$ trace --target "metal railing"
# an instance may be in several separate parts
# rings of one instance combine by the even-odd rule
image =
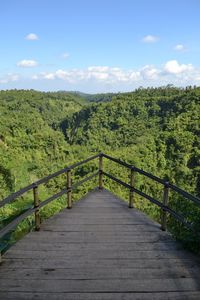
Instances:
[[[99,189],[103,189],[103,178],[104,176],[123,186],[129,190],[129,208],[133,208],[134,204],[134,193],[145,198],[156,205],[161,208],[162,212],[161,221],[161,229],[166,231],[167,223],[167,213],[173,216],[174,218],[199,235],[200,233],[195,231],[193,224],[189,223],[181,214],[179,214],[168,206],[169,192],[170,189],[174,191],[200,206],[200,199],[192,195],[170,183],[151,174],[116,158],[110,156],[103,153],[100,153],[80,162],[74,164],[58,171],[33,183],[3,199],[0,203],[0,208],[12,202],[17,198],[21,196],[28,191],[33,190],[33,206],[18,216],[3,228],[0,231],[0,239],[7,233],[14,228],[24,219],[34,213],[35,215],[35,229],[40,230],[40,209],[49,203],[67,193],[67,208],[72,208],[72,191],[87,181],[99,175]],[[162,203],[156,199],[135,188],[134,183],[134,178],[136,172],[155,181],[163,185],[163,196]],[[50,180],[62,174],[66,174],[66,188],[62,190],[40,203],[39,191],[38,189],[40,185],[47,183]],[[72,170],[89,162],[98,158],[99,160],[99,170],[91,175],[72,185],[71,172]],[[103,170],[103,158],[107,159],[125,167],[130,170],[130,184],[126,183]]]

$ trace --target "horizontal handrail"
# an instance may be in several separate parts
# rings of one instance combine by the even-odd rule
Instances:
[[[126,183],[122,181],[110,174],[105,172],[103,172],[104,175],[116,182],[133,191],[134,192],[135,192],[141,196],[145,198],[151,202],[164,209],[166,208],[162,203],[148,195],[137,189]]]
[[[130,164],[124,162],[118,159],[117,159],[105,154],[103,154],[103,158],[104,157],[119,164],[120,164],[125,167],[129,169],[132,169],[137,172],[158,182],[162,184],[164,184],[167,182],[154,175],[145,171],[134,166]]]
[[[37,207],[39,209],[43,207],[51,202],[56,199],[67,193],[68,189],[65,189],[61,190],[61,191],[57,193],[45,200],[40,203]]]
[[[167,185],[173,190],[184,196],[186,198],[198,204],[199,206],[200,204],[200,198],[197,197],[192,195],[192,194],[189,193],[174,185],[170,183]]]
[[[17,226],[22,220],[31,215],[37,210],[40,209],[54,200],[62,196],[67,193],[70,189],[68,189],[66,188],[57,193],[45,200],[41,202],[40,203],[37,207],[32,207],[28,209],[23,213],[17,217],[10,223],[0,230],[0,238],[1,238],[11,230]],[[85,178],[79,182],[75,184],[72,185],[71,189],[75,189],[79,186],[93,178],[98,175],[99,172],[95,172],[95,173]]]
[[[166,184],[166,181],[158,177],[139,168],[134,166],[115,158],[103,153],[101,153],[90,157],[89,158],[77,163],[73,164],[45,177],[31,184],[12,194],[0,201],[0,208],[4,206],[6,204],[10,203],[14,200],[28,191],[32,189],[36,186],[38,186],[47,182],[51,179],[52,179],[67,172],[69,169],[73,169],[86,163],[100,156],[102,156],[121,165],[122,165],[129,169],[132,169],[137,172],[143,175],[164,185]],[[200,205],[200,198],[199,198],[195,196],[170,183],[167,183],[171,189],[181,194],[188,199],[195,202]]]
[[[121,159],[114,158],[106,154],[102,153],[101,155],[106,158],[119,164],[130,169],[134,167],[133,166],[125,162],[120,160]]]
[[[193,230],[192,224],[188,222],[184,219],[184,216],[179,214],[166,205],[166,203],[162,203],[152,197],[137,189],[131,185],[125,182],[102,170],[102,160],[101,163],[101,167],[99,164],[99,170],[91,175],[72,185],[68,184],[67,188],[62,190],[45,200],[36,204],[23,213],[17,217],[2,229],[0,231],[0,238],[6,234],[24,219],[35,212],[36,213],[40,209],[49,203],[65,194],[70,195],[71,191],[77,188],[77,187],[90,180],[99,174],[101,181],[102,186],[102,177],[103,175],[111,179],[121,185],[130,190],[130,194],[134,192],[139,195],[145,198],[151,202],[155,204],[163,210],[163,212],[167,212],[179,221],[189,228]],[[10,203],[14,200],[28,191],[37,189],[37,187],[62,174],[66,173],[68,174],[72,170],[86,163],[99,157],[100,161],[104,157],[107,159],[117,163],[133,171],[143,175],[163,185],[165,188],[173,190],[190,200],[199,205],[200,205],[200,200],[198,197],[194,196],[189,193],[166,181],[155,176],[154,175],[136,167],[118,159],[103,153],[99,153],[88,158],[82,161],[76,163],[64,168],[37,181],[12,194],[4,199],[0,203],[0,207]],[[70,176],[69,179],[69,184],[71,181]],[[37,199],[38,202],[38,196]]]
[[[128,184],[119,179],[108,173],[104,171],[101,173],[106,176],[116,182],[120,184],[129,189],[133,188]]]
[[[98,171],[93,174],[85,178],[77,183],[72,185],[72,190],[73,190],[85,183],[85,182],[90,180],[95,177],[99,174],[99,171]]]
[[[10,223],[5,226],[5,227],[0,230],[0,238],[1,238],[15,227],[23,220],[30,215],[35,212],[36,208],[32,207],[33,208],[30,208],[26,211],[17,217]]]
[[[52,179],[67,172],[69,170],[71,170],[88,162],[94,159],[99,157],[99,154],[92,156],[80,162],[73,164],[70,166],[64,168],[39,180],[29,185],[14,193],[3,199],[0,203],[0,208],[6,204],[8,204],[10,203],[17,198],[30,190],[31,190],[36,186],[38,186],[47,182],[51,179]]]
[[[189,193],[174,185],[156,176],[141,169],[132,165],[115,158],[112,157],[106,154],[102,153],[103,157],[104,157],[121,165],[129,169],[131,169],[159,183],[163,185],[167,185],[168,186],[173,190],[181,194],[186,198],[200,205],[200,198],[196,197]]]
[[[161,202],[148,195],[141,191],[124,182],[121,180],[106,172],[103,172],[104,175],[116,182],[122,185],[132,191],[145,198],[151,202],[155,204],[165,211],[166,211],[172,215],[179,221],[191,230],[199,235],[200,235],[200,232],[195,232],[197,231],[193,228],[192,224],[186,221],[185,220],[183,215],[179,214],[167,206],[162,204]]]

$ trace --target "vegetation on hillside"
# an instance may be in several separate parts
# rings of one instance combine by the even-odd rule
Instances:
[[[114,93],[106,93],[90,94],[84,93],[77,91],[72,91],[74,92],[69,92],[70,94],[79,96],[86,100],[86,101],[91,102],[104,102],[111,101],[114,95],[117,95]]]
[[[0,197],[2,198],[30,183],[63,167],[88,156],[92,153],[105,152],[167,180],[185,190],[200,197],[200,88],[194,87],[183,89],[168,86],[159,88],[140,88],[130,93],[110,94],[102,96],[94,97],[95,103],[89,103],[77,93],[60,92],[56,93],[45,93],[33,91],[16,90],[0,92],[0,188]],[[200,211],[197,206],[180,197],[175,192],[170,194],[170,205],[178,212],[188,216],[188,220],[199,228],[200,222]],[[172,218],[168,218],[168,226],[175,237],[182,240],[194,250],[199,251],[200,240],[194,238],[190,232]],[[23,205],[24,210],[32,202],[32,193],[9,205],[0,212],[3,224],[14,215],[18,214]],[[136,175],[136,187],[161,201],[162,201],[162,187],[140,175]],[[156,220],[160,220],[160,210],[146,200],[136,196],[135,205],[149,214]],[[39,191],[43,200],[64,185],[66,180],[64,177],[50,182]],[[118,168],[116,164],[105,161],[104,166],[107,171],[128,182],[129,174],[122,168]],[[65,199],[63,198],[47,207],[43,212],[43,217],[48,216],[65,206]],[[128,199],[127,191],[105,179],[105,185],[124,198]],[[81,168],[74,173],[75,179],[93,170],[96,166],[90,165]],[[91,182],[79,190],[76,199],[83,192],[92,187]]]

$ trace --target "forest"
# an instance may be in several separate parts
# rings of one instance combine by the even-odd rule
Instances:
[[[200,198],[200,87],[177,88],[169,85],[164,87],[154,88],[139,88],[132,92],[125,93],[89,95],[76,92],[40,92],[33,90],[16,90],[0,91],[0,200],[31,183],[66,166],[100,152],[111,155],[168,181]],[[196,228],[200,228],[200,208],[172,192],[170,198],[170,205],[185,216],[193,223]],[[181,240],[185,246],[196,252],[200,252],[200,240],[183,226],[169,216],[168,221],[168,227],[176,239]],[[32,204],[32,194],[27,194],[0,210],[0,223],[1,227]],[[138,175],[136,179],[136,187],[157,199],[162,197],[161,190],[158,185]],[[157,222],[160,218],[160,209],[146,200],[136,196],[135,206],[149,214]],[[44,199],[65,184],[65,178],[51,180],[40,192],[41,198]],[[46,207],[41,214],[43,218],[48,217],[66,206],[66,198],[62,197]],[[33,226],[33,218],[27,217],[7,239],[14,240],[18,238]],[[125,181],[130,180],[127,171],[105,161],[104,167],[108,172]],[[113,183],[106,179],[105,186],[124,199],[128,201],[128,192],[118,185]],[[97,163],[81,168],[74,173],[74,181],[97,168]],[[98,183],[91,182],[78,189],[74,195],[74,202],[86,192]]]

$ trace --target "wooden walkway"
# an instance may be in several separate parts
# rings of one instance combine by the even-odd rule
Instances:
[[[0,267],[0,299],[22,299],[26,300],[33,299],[58,300],[62,299],[73,300],[102,300],[163,299],[183,300],[188,299],[200,299],[200,259],[182,249],[179,244],[174,241],[169,234],[160,230],[160,225],[152,221],[142,213],[135,209],[129,209],[128,205],[106,190],[100,191],[96,190],[90,193],[75,205],[72,210],[65,210],[42,223],[41,232],[31,232],[7,251]]]

